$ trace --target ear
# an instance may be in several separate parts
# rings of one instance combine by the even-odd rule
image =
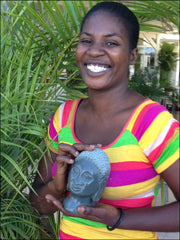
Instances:
[[[134,48],[131,52],[130,55],[130,59],[129,63],[130,65],[134,65],[136,62],[138,55],[138,48]]]
[[[98,202],[100,199],[104,191],[106,184],[106,182],[108,181],[104,180],[99,182],[99,185],[98,189],[92,197],[92,199],[94,202]]]

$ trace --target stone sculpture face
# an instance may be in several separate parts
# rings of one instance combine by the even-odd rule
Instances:
[[[75,194],[79,196],[90,196],[98,190],[98,170],[94,164],[93,164],[89,161],[85,161],[82,159],[81,159],[72,166],[69,176],[68,181],[68,188],[71,192],[71,193]],[[87,167],[88,165],[88,169]]]
[[[90,206],[94,206],[94,203],[98,202],[103,192],[107,182],[109,176],[110,170],[110,165],[109,160],[107,156],[103,150],[97,148],[92,151],[82,151],[79,155],[75,160],[75,162],[72,166],[69,174],[68,179],[67,189],[70,190],[70,195],[64,200],[63,205],[66,210],[74,213],[78,214],[77,209],[80,206],[85,205]]]

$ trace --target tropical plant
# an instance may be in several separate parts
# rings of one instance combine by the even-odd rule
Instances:
[[[158,53],[158,61],[160,69],[160,86],[166,88],[170,87],[171,86],[170,82],[171,72],[176,67],[177,57],[178,55],[175,51],[174,53],[175,46],[176,45],[165,42],[162,42],[162,45]]]
[[[162,88],[159,86],[158,75],[158,69],[152,69],[146,68],[143,70],[139,70],[132,76],[130,82],[129,80],[129,84],[130,88],[147,98],[151,98],[152,100],[160,102],[160,99],[164,96],[164,92]]]
[[[29,188],[33,191],[32,184],[40,160],[48,150],[45,145],[44,140],[49,119],[59,105],[66,99],[73,99],[79,97],[86,97],[86,89],[79,75],[75,62],[75,52],[81,19],[85,12],[98,1],[3,1],[1,13],[1,157],[2,161],[1,170],[1,199],[3,199],[1,206],[1,239],[39,239],[39,232],[44,232],[48,239],[58,238],[58,228],[53,215],[48,217],[55,234],[51,236],[39,226],[39,216],[30,207],[28,200]],[[137,3],[137,7],[130,2],[129,5],[134,10],[140,20],[141,30],[148,31],[162,31],[160,27],[144,23],[149,17],[152,18],[152,14],[146,14],[151,10],[155,19],[160,14],[161,10],[155,0],[150,3],[155,7],[150,9],[147,4],[143,4],[143,10],[138,1],[133,1]],[[165,19],[166,14],[172,14],[172,20],[176,14],[176,10],[178,7],[168,1],[163,1],[162,12],[161,17]]]

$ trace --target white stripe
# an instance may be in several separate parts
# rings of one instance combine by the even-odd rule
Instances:
[[[169,121],[169,123],[167,125],[159,135],[154,142],[145,149],[144,149],[143,153],[147,156],[156,148],[159,146],[160,146],[160,145],[164,140],[173,122],[174,122],[178,121],[173,118],[172,117]]]
[[[63,112],[65,104],[66,103],[62,103],[59,108],[59,113],[60,125],[60,129],[62,129],[62,122]]]

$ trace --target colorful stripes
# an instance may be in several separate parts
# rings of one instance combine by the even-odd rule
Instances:
[[[118,187],[123,186],[130,185],[146,181],[155,177],[157,174],[153,167],[146,169],[129,170],[125,171],[111,171],[110,173],[106,187]]]
[[[116,139],[108,145],[102,148],[108,156],[110,161],[111,169],[107,184],[104,191],[100,202],[125,209],[133,208],[148,207],[153,206],[157,195],[157,188],[160,177],[159,173],[165,170],[175,162],[179,156],[179,124],[165,108],[159,104],[148,99],[141,103],[133,112],[122,130]],[[61,223],[60,238],[63,239],[148,239],[157,239],[157,234],[150,232],[134,231],[117,229],[111,232],[106,230],[105,224],[90,221],[85,219],[63,216]],[[49,125],[46,141],[51,150],[58,153],[58,144],[62,142],[64,143],[73,144],[80,141],[76,137],[74,128],[75,122],[76,112],[81,99],[73,101],[68,101],[60,106],[52,118]],[[56,171],[56,162],[52,169],[52,176],[54,176]]]
[[[156,233],[144,231],[137,231],[120,229],[116,229],[112,231],[108,231],[106,227],[98,227],[88,226],[83,224],[79,224],[75,222],[71,221],[71,219],[66,218],[65,220],[64,216],[61,221],[60,239],[97,239],[109,239],[107,240],[116,239],[157,239],[157,237]]]
[[[115,206],[117,208],[121,207],[123,209],[137,208],[142,207],[150,207],[152,206],[152,202],[154,198],[154,195],[149,197],[136,199],[127,199],[127,198],[123,200],[115,200],[101,199],[100,202],[107,204],[109,204]]]

